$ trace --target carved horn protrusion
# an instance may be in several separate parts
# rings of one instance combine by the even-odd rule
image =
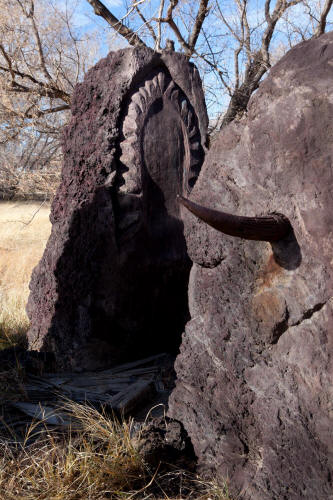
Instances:
[[[207,208],[197,204],[181,196],[178,196],[179,201],[191,212],[199,218],[217,230],[231,236],[239,237],[244,239],[262,241],[275,242],[284,238],[290,233],[292,229],[289,221],[283,214],[272,214],[260,217],[249,217],[237,216],[223,212]]]

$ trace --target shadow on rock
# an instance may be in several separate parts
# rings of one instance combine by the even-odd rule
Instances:
[[[290,234],[285,238],[277,242],[273,242],[272,247],[274,258],[277,264],[285,269],[289,270],[293,270],[297,269],[300,265],[302,261],[302,257],[301,250],[293,230],[292,230]]]

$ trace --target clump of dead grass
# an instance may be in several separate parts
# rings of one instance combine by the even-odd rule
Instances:
[[[11,296],[10,294],[2,298],[0,316],[0,349],[21,343],[23,338],[29,327],[29,321],[25,311],[26,299],[26,294]]]
[[[51,225],[49,219],[50,206],[46,203],[32,202],[0,202],[0,349],[16,343],[25,333],[29,326],[29,322],[25,310],[29,292],[28,286],[32,270],[37,264],[41,257],[50,233]]]
[[[133,422],[120,421],[99,412],[90,406],[68,403],[65,408],[72,417],[75,430],[61,436],[54,431],[45,430],[30,446],[24,443],[20,449],[6,444],[1,445],[0,467],[0,500],[26,499],[31,500],[94,500],[134,498],[139,499],[172,499],[230,500],[226,487],[220,487],[215,483],[205,482],[197,477],[184,471],[165,469],[150,470],[137,451],[133,437]],[[31,438],[37,425],[31,425],[26,439]]]

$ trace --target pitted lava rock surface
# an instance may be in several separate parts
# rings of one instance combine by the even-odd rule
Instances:
[[[42,259],[33,273],[30,285],[31,292],[27,309],[31,324],[28,336],[30,349],[54,352],[58,370],[96,369],[154,353],[177,349],[183,327],[188,317],[187,286],[191,263],[187,253],[176,195],[188,193],[194,185],[204,158],[207,125],[208,121],[199,73],[181,54],[165,51],[161,55],[145,48],[119,50],[110,54],[87,73],[83,83],[76,87],[72,101],[72,118],[64,133],[64,160],[61,183],[52,206],[51,216],[52,232]]]
[[[295,235],[274,245],[225,236],[208,226],[183,209],[186,240],[193,267],[190,274],[189,303],[191,318],[187,325],[175,367],[178,379],[170,400],[169,415],[183,422],[193,444],[201,469],[222,478],[228,478],[232,493],[242,499],[265,500],[319,500],[333,498],[332,472],[333,460],[333,261],[332,239],[333,215],[333,32],[303,43],[291,50],[274,66],[249,103],[247,115],[222,131],[211,148],[190,198],[203,205],[239,215],[252,216],[278,212],[288,216]]]
[[[148,423],[140,433],[138,444],[138,450],[144,459],[154,470],[161,465],[171,465],[171,466],[189,470],[194,469],[196,462],[196,458],[192,444],[186,432],[182,423],[166,416],[162,417],[154,418]]]

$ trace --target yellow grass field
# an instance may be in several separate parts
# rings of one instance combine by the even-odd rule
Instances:
[[[25,308],[29,292],[28,287],[32,270],[38,263],[42,255],[51,230],[51,224],[49,220],[50,204],[46,203],[26,201],[0,201],[0,349],[23,334],[29,326]]]

